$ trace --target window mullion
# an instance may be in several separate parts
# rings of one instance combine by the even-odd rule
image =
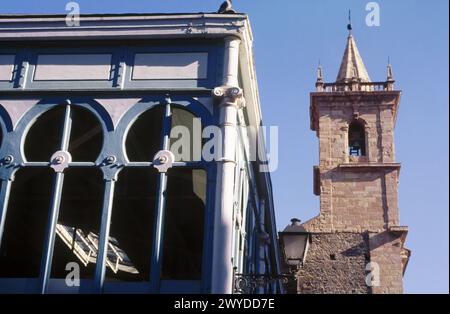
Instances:
[[[45,293],[47,288],[50,275],[53,254],[55,238],[56,231],[55,231],[58,219],[59,210],[62,192],[64,177],[64,172],[57,172],[55,175],[53,184],[51,201],[49,217],[49,221],[41,266],[40,274],[41,278],[40,283],[40,292]]]
[[[101,222],[101,229],[99,235],[99,242],[97,257],[97,261],[95,273],[95,291],[102,292],[103,288],[106,270],[106,262],[108,250],[111,218],[114,192],[115,184],[115,180],[106,180],[105,183],[104,199],[103,204]]]
[[[6,217],[6,213],[7,211],[10,192],[12,181],[13,180],[7,179],[8,180],[3,179],[1,180],[0,199],[1,204],[0,207],[0,247],[1,247]]]
[[[163,140],[162,149],[165,150],[169,150],[169,141],[171,126],[171,114],[172,114],[171,110],[171,106],[170,99],[168,99],[165,108],[165,113],[163,123]]]
[[[56,172],[52,189],[52,193],[47,234],[43,254],[40,273],[41,278],[40,281],[40,292],[45,294],[50,276],[56,232],[56,227],[58,219],[64,179],[64,172]],[[68,151],[72,121],[70,104],[66,105],[60,149],[63,151]]]
[[[165,192],[167,188],[167,177],[166,173],[162,173],[159,175],[158,190],[157,209],[156,221],[153,239],[154,239],[152,256],[151,265],[151,279],[150,277],[152,291],[156,291],[159,290],[159,285],[161,274],[162,256],[163,244],[164,222],[165,200]]]
[[[152,291],[158,291],[160,286],[161,270],[162,262],[164,223],[165,199],[165,192],[167,188],[167,174],[162,172],[159,176],[158,189],[158,193],[156,209],[156,221],[153,238],[154,239],[151,264],[151,276],[150,278]],[[165,112],[163,120],[163,128],[162,137],[163,135],[162,146],[162,150],[169,150],[169,141],[171,125],[171,108],[170,104],[171,102],[168,97],[166,100]]]
[[[63,132],[61,142],[61,150],[64,151],[68,151],[69,145],[71,128],[72,122],[71,113],[71,109],[70,105],[67,105],[66,108],[63,127]]]

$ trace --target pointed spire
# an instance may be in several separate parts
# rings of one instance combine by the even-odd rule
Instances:
[[[352,28],[351,23],[348,25],[349,35],[347,39],[347,44],[341,64],[339,72],[337,77],[336,82],[341,83],[347,83],[356,80],[360,82],[369,82],[371,81],[362,59],[360,55],[354,39],[352,33]]]

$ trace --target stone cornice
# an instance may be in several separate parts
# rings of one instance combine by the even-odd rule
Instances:
[[[337,169],[341,169],[343,171],[361,171],[376,170],[374,171],[384,170],[388,171],[397,170],[399,173],[401,168],[401,163],[373,163],[367,162],[361,163],[347,163],[339,164]]]

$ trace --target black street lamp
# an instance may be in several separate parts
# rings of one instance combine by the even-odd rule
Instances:
[[[284,256],[285,263],[290,266],[300,267],[304,261],[308,250],[311,239],[309,234],[300,223],[301,222],[299,219],[293,218],[291,220],[291,224],[286,227],[282,232],[279,232],[279,237],[281,241],[282,249]]]

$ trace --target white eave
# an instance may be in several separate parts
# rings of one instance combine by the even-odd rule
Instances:
[[[66,25],[66,15],[0,15],[0,41],[13,40],[53,40],[76,39],[85,40],[94,39],[144,38],[149,39],[172,38],[218,38],[232,35],[241,37],[243,30],[247,25],[247,16],[243,14],[230,14],[200,13],[196,14],[129,14],[107,15],[80,15],[80,26],[72,27]]]
[[[241,82],[245,97],[248,115],[252,126],[253,126],[258,130],[261,124],[262,120],[259,92],[253,50],[253,37],[250,24],[247,18],[245,22],[245,30],[242,34],[241,38],[242,42],[240,52],[240,70],[242,82]]]

